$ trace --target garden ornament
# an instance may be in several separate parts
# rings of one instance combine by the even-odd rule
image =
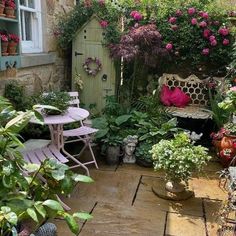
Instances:
[[[138,137],[136,135],[130,136],[132,135],[128,135],[123,141],[124,145],[124,154],[123,163],[134,163],[136,162],[136,158],[134,154],[135,149],[138,142]]]

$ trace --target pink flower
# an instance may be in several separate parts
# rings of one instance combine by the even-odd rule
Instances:
[[[142,19],[142,17],[141,13],[136,13],[133,18],[138,21]]]
[[[1,41],[6,42],[8,42],[8,38],[7,35],[0,35],[1,39]]]
[[[209,29],[204,29],[203,33],[203,37],[206,38],[208,38],[210,36],[211,32]]]
[[[209,16],[207,12],[203,12],[202,15],[203,18],[208,19]]]
[[[142,17],[141,13],[140,13],[137,11],[132,11],[130,14],[130,15],[133,19],[138,21],[142,19]]]
[[[169,51],[173,49],[173,45],[171,43],[167,43],[169,44],[166,44],[165,48]]]
[[[224,36],[228,35],[229,33],[229,29],[227,28],[220,28],[218,31],[218,33]]]
[[[199,24],[199,26],[203,28],[207,26],[207,23],[205,21],[201,21]]]
[[[178,28],[178,26],[176,25],[171,25],[171,29],[174,31],[176,31]]]
[[[209,55],[210,50],[208,49],[210,48],[204,48],[202,51],[202,55],[206,55],[205,56]]]
[[[213,40],[210,42],[211,46],[216,46],[217,45],[217,41],[215,40]]]
[[[101,6],[105,6],[105,0],[98,0],[99,5]]]
[[[184,13],[179,9],[177,9],[175,13],[177,17],[178,16],[180,16]]]
[[[191,24],[194,25],[196,25],[198,23],[196,18],[192,18],[191,20]]]
[[[216,40],[215,36],[213,35],[212,34],[209,38],[210,42]]]
[[[99,22],[102,28],[106,28],[108,26],[108,22],[104,20],[103,20]]]
[[[222,43],[223,45],[227,45],[231,42],[227,39],[224,39]]]
[[[192,7],[193,8],[189,8],[188,10],[188,14],[191,15],[195,14],[196,10],[196,9]]]
[[[230,88],[231,91],[235,91],[236,93],[236,86],[234,86]]]
[[[176,17],[170,17],[168,21],[169,23],[174,24],[176,23],[177,19]]]

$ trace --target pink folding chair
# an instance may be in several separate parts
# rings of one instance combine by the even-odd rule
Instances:
[[[91,154],[92,158],[92,160],[87,162],[83,162],[84,167],[85,166],[94,163],[96,168],[98,169],[98,167],[95,156],[93,152],[91,144],[92,142],[92,137],[98,130],[84,125],[82,120],[81,122],[80,120],[80,127],[74,129],[66,130],[63,131],[63,136],[65,139],[64,143],[81,142],[85,145],[83,147],[81,150],[78,154],[74,154],[73,156],[79,158],[85,150],[87,148],[88,148]],[[71,98],[70,105],[79,107],[79,102],[80,104],[79,97],[79,93],[77,92],[68,92]],[[67,140],[68,138],[72,138],[72,140]],[[67,153],[64,149],[63,152]]]

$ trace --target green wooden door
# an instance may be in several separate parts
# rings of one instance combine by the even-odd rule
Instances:
[[[110,58],[108,49],[102,44],[103,38],[103,31],[96,17],[94,17],[79,31],[77,37],[73,43],[73,55],[72,66],[73,76],[76,69],[80,75],[84,85],[84,87],[80,94],[81,101],[88,107],[91,104],[96,104],[96,110],[101,111],[105,104],[105,99],[106,95],[115,95],[115,73],[114,64],[111,58]],[[100,71],[95,75],[97,76],[88,75],[83,66],[84,63],[88,57],[95,57],[100,60],[102,67]],[[98,65],[91,63],[90,66],[93,70]],[[78,53],[81,54],[83,55],[78,55]],[[71,86],[74,87],[74,85]]]

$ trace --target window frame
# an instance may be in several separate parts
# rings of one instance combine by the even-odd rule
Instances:
[[[35,0],[34,1],[35,8],[28,7],[21,5],[20,6],[20,1],[18,2],[19,6],[18,15],[19,13],[19,25],[20,29],[21,45],[21,52],[22,54],[27,53],[39,53],[43,52],[43,41],[42,36],[43,38],[42,27],[42,20],[41,13],[42,15],[41,8],[41,1]],[[23,40],[22,30],[24,30],[22,23],[22,15],[20,14],[25,14],[21,12],[26,12],[26,11],[30,12],[35,14],[35,15],[32,19],[32,27],[31,25],[32,33],[32,40]]]

